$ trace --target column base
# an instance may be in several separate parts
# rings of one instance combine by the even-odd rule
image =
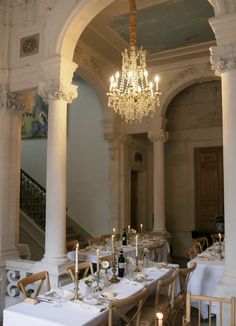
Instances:
[[[5,266],[5,261],[7,260],[11,260],[20,259],[18,250],[14,249],[11,250],[3,251],[0,252],[0,266]]]
[[[44,258],[40,261],[35,263],[35,265],[33,271],[35,273],[41,271],[48,271],[50,279],[51,288],[55,288],[59,286],[62,286],[71,282],[69,275],[67,273],[67,268],[75,263],[73,263],[73,262],[68,259],[60,262],[59,263],[57,259],[49,259]]]

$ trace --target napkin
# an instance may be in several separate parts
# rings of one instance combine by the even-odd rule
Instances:
[[[117,294],[116,292],[108,291],[103,291],[101,294],[102,297],[109,299],[113,298],[118,295]]]

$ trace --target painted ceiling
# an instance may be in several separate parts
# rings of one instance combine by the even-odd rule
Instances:
[[[214,16],[214,12],[212,7],[207,0],[167,0],[166,2],[152,5],[141,9],[138,8],[137,21],[137,32],[138,46],[142,46],[151,54],[166,50],[169,50],[206,42],[213,41],[215,38],[208,21],[209,18]],[[118,16],[113,16],[108,26],[126,42],[129,43],[129,13],[125,13]]]

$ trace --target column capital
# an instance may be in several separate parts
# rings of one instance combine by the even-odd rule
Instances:
[[[10,92],[6,90],[1,90],[0,93],[0,110],[3,110],[17,112],[23,112],[25,106],[24,105],[23,98],[19,94],[14,92]]]
[[[159,141],[160,142],[166,142],[168,139],[168,132],[167,132],[163,130],[158,130],[160,131],[151,131],[148,133],[148,137],[151,142],[154,143]]]
[[[211,56],[210,57],[212,70],[215,70],[216,74],[219,75],[227,71],[234,69],[236,69],[236,43],[232,43],[230,44],[213,47],[210,48],[210,52]]]
[[[77,96],[77,86],[73,85],[70,83],[62,81],[60,81],[53,79],[55,80],[49,80],[45,82],[40,82],[39,85],[38,89],[38,93],[42,98],[44,102],[48,102],[48,100],[63,100],[69,103],[71,103]]]

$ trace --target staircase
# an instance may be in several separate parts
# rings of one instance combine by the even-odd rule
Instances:
[[[45,225],[46,211],[46,190],[29,175],[21,169],[20,184],[20,207],[21,211],[20,218],[20,241],[28,243],[31,249],[32,253],[32,258],[36,260],[41,259],[44,252]],[[76,239],[80,241],[81,248],[86,242],[84,241],[92,236],[84,229],[71,217],[67,215],[67,223],[66,235],[67,241]]]

